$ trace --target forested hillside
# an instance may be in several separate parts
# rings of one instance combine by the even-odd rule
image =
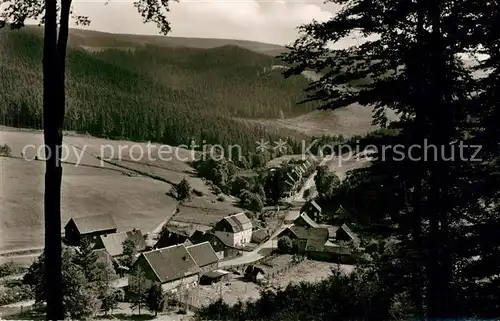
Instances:
[[[171,144],[188,144],[193,137],[197,142],[217,143],[225,145],[238,143],[248,150],[255,148],[255,141],[262,139],[275,139],[280,135],[295,135],[293,132],[279,134],[273,127],[254,124],[244,124],[232,118],[268,118],[293,117],[315,109],[315,104],[298,105],[299,101],[304,98],[302,90],[307,84],[304,78],[284,79],[279,71],[264,71],[265,67],[278,63],[276,58],[235,46],[226,46],[214,48],[161,47],[143,44],[125,49],[101,48],[71,48],[68,54],[67,83],[67,107],[65,129],[112,138],[124,138],[134,140],[147,140]],[[41,128],[42,120],[42,75],[41,71],[42,37],[32,30],[13,31],[3,28],[0,33],[2,82],[0,89],[0,121],[5,125],[20,127]]]

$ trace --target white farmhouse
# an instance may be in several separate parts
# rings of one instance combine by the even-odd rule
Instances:
[[[248,217],[243,213],[240,213],[225,217],[215,225],[215,234],[221,241],[230,246],[237,247],[242,247],[246,244],[251,242],[252,234],[252,223]]]

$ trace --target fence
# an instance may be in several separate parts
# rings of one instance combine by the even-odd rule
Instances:
[[[267,273],[265,277],[267,280],[271,279],[275,276],[280,273],[285,272],[296,266],[305,260],[302,258],[299,260],[290,262],[290,263],[286,265],[270,271],[270,273]]]

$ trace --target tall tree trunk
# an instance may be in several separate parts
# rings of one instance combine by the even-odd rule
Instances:
[[[47,320],[62,320],[64,316],[62,301],[61,256],[61,193],[62,171],[61,157],[62,145],[62,132],[65,110],[65,64],[69,27],[69,20],[71,0],[62,0],[61,5],[60,26],[59,35],[57,35],[57,0],[46,0],[46,8],[43,67],[44,79],[44,137],[46,148],[45,201],[44,211],[45,215],[45,243],[47,283]]]
[[[430,184],[433,192],[430,196],[430,209],[434,211],[430,223],[430,262],[429,277],[430,285],[428,307],[428,316],[432,319],[445,319],[453,316],[452,311],[457,309],[452,306],[451,283],[453,276],[452,264],[449,243],[449,214],[451,210],[448,197],[449,189],[449,180],[453,178],[450,172],[454,160],[449,164],[441,157],[445,156],[440,154],[435,162],[430,162],[431,176]],[[450,110],[451,93],[452,89],[447,74],[447,61],[443,36],[441,28],[442,9],[440,0],[429,0],[428,11],[429,19],[432,29],[430,42],[431,64],[431,90],[430,97],[431,105],[435,106],[430,114],[431,129],[430,134],[430,142],[440,148],[445,147],[449,148],[451,142],[454,138],[455,128],[454,130],[455,118],[454,111]]]
[[[58,88],[59,84],[57,62],[58,62],[57,41],[57,0],[45,0],[45,19],[43,65],[43,90],[44,138],[46,157],[45,190],[44,199],[45,233],[45,261],[47,308],[46,319],[51,320],[59,320],[63,319],[61,267],[61,218],[60,205],[62,170],[58,153],[61,151],[62,135],[60,131],[60,114],[64,113],[58,98]]]

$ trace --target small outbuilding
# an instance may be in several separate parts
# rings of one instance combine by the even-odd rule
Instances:
[[[205,285],[209,285],[223,281],[224,282],[229,281],[229,278],[230,272],[223,270],[215,270],[203,274],[200,279],[200,284]]]

